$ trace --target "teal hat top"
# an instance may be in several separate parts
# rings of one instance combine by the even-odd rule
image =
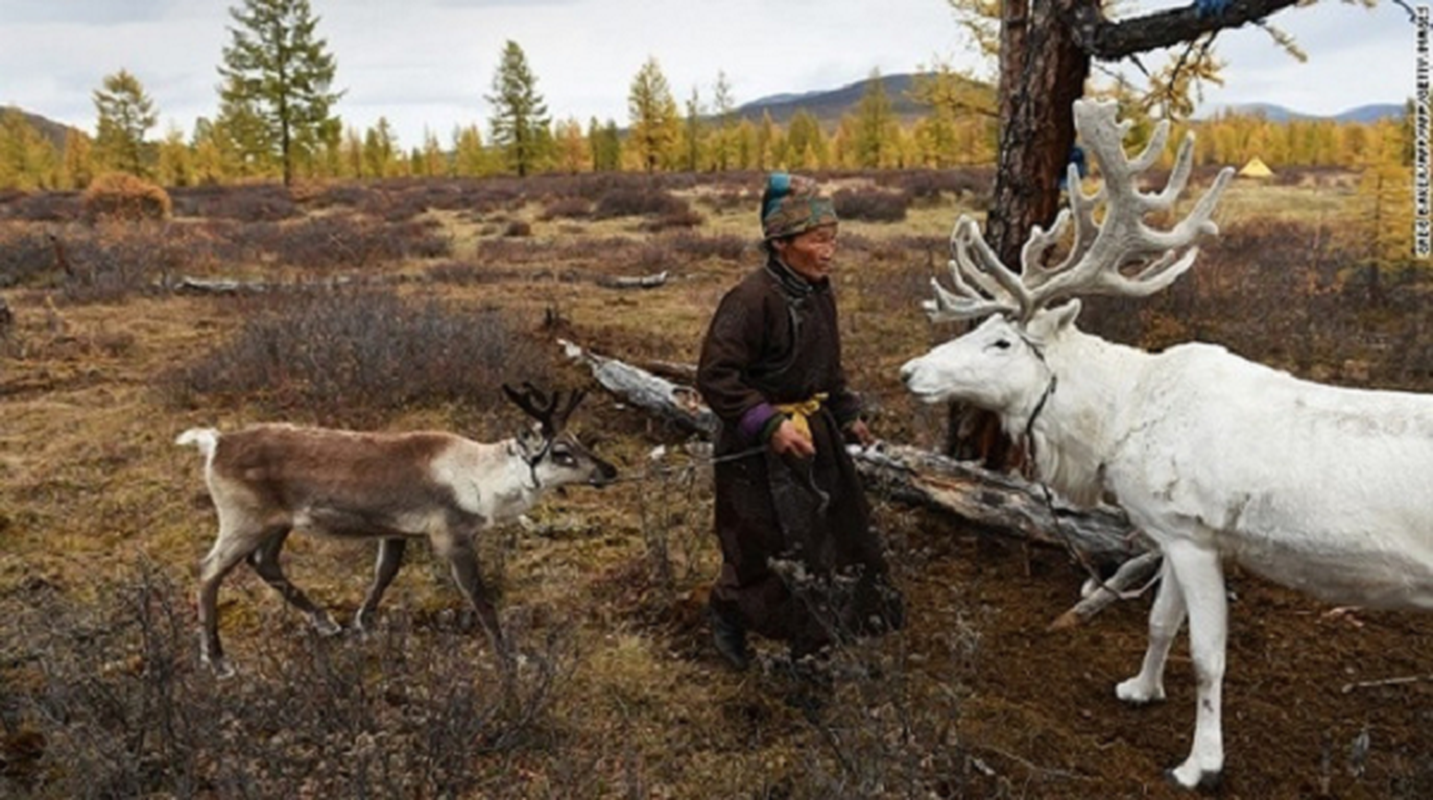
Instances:
[[[768,240],[793,236],[815,227],[836,223],[838,219],[831,199],[822,194],[816,182],[806,177],[793,175],[783,172],[774,172],[768,176],[761,207],[761,219],[764,239]]]

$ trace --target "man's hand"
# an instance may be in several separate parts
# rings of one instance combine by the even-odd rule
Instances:
[[[864,448],[868,448],[875,444],[877,440],[871,432],[866,424],[863,420],[858,419],[851,424],[847,428],[849,435],[855,438],[858,443]]]
[[[772,434],[769,441],[769,446],[775,454],[783,456],[789,454],[802,458],[808,458],[814,455],[815,451],[813,443],[799,432],[789,418],[785,419]]]

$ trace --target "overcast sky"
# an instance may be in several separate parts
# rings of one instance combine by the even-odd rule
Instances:
[[[969,51],[946,0],[363,0],[310,0],[338,66],[335,88],[347,90],[336,110],[346,124],[364,130],[386,116],[404,147],[419,146],[426,126],[446,145],[455,126],[487,123],[492,80],[507,39],[522,47],[553,118],[628,122],[626,98],[633,79],[648,57],[655,57],[680,104],[695,90],[709,102],[719,73],[725,73],[738,105],[775,93],[833,89],[864,79],[875,69],[886,75],[912,71],[939,60],[959,66],[969,64]],[[237,0],[0,0],[0,105],[12,105],[90,131],[96,126],[92,95],[106,76],[125,68],[138,78],[161,115],[156,138],[172,124],[191,134],[196,118],[216,114],[219,63]],[[1207,91],[1205,105],[1265,101],[1310,114],[1332,114],[1372,102],[1400,103],[1412,94],[1415,78],[1414,28],[1406,10],[1385,0],[1373,11],[1335,0],[1323,0],[1312,8],[1289,8],[1272,21],[1295,36],[1311,58],[1300,64],[1273,45],[1267,33],[1252,27],[1221,34],[1218,51],[1227,62],[1227,86]],[[1166,0],[1141,0],[1145,8],[1180,5]]]

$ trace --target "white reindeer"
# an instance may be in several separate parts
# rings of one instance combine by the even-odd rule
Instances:
[[[1171,642],[1187,615],[1197,686],[1197,719],[1191,753],[1169,776],[1186,789],[1218,782],[1224,762],[1220,717],[1227,630],[1226,594],[1221,559],[1226,556],[1271,579],[1334,603],[1379,607],[1433,607],[1433,396],[1340,388],[1303,381],[1205,343],[1184,344],[1153,355],[1078,331],[1079,300],[1052,307],[1053,302],[1081,294],[1147,295],[1168,285],[1193,264],[1199,235],[1218,233],[1209,216],[1232,171],[1226,169],[1186,217],[1167,232],[1146,227],[1146,213],[1169,210],[1189,177],[1191,135],[1183,144],[1167,187],[1158,194],[1140,192],[1131,177],[1151,165],[1163,147],[1168,128],[1161,124],[1145,151],[1130,161],[1121,144],[1130,123],[1116,123],[1114,103],[1075,102],[1076,127],[1101,166],[1105,186],[1088,196],[1070,172],[1075,228],[1069,255],[1051,268],[1042,265],[1072,221],[1067,209],[1049,233],[1037,227],[1023,249],[1020,275],[1001,263],[966,217],[957,222],[952,238],[954,292],[939,286],[926,307],[933,320],[991,317],[973,330],[902,366],[902,378],[913,395],[928,403],[958,400],[996,411],[1009,434],[1028,437],[1038,477],[1076,501],[1089,502],[1110,494],[1163,551],[1162,580],[1149,617],[1150,642],[1139,674],[1115,687],[1118,698],[1137,705],[1164,699],[1163,674]],[[1094,218],[1101,200],[1106,211],[1101,225]]]
[[[517,517],[534,505],[545,490],[569,484],[605,485],[615,479],[616,469],[587,450],[563,425],[584,394],[576,391],[559,413],[560,392],[548,397],[528,384],[522,394],[504,385],[505,394],[538,422],[518,437],[488,444],[441,432],[365,433],[277,424],[258,425],[228,434],[200,427],[183,432],[175,443],[198,446],[205,457],[205,478],[219,517],[219,533],[202,563],[198,599],[202,658],[220,677],[233,674],[218,637],[217,598],[222,579],[242,560],[327,635],[342,629],[284,576],[278,559],[281,548],[292,529],[347,538],[379,538],[374,580],[353,622],[355,630],[366,630],[385,590],[397,574],[408,538],[426,536],[437,554],[448,558],[456,582],[476,611],[497,652],[507,654],[498,620],[481,578],[473,541],[478,531]]]

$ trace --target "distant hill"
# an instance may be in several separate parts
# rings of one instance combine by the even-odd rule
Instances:
[[[804,110],[814,116],[824,127],[833,128],[843,116],[854,111],[869,89],[872,79],[867,78],[833,90],[818,90],[798,94],[786,93],[768,96],[740,105],[735,112],[738,117],[758,122],[764,114],[769,114],[774,122],[784,125],[798,110]],[[928,113],[928,108],[914,101],[910,96],[917,74],[895,74],[879,77],[886,95],[891,102],[893,113],[906,122]],[[979,88],[993,93],[993,88],[982,84]]]
[[[1230,112],[1247,115],[1259,115],[1272,122],[1286,122],[1293,120],[1331,119],[1337,122],[1351,122],[1368,123],[1387,118],[1400,119],[1404,113],[1404,106],[1400,104],[1373,104],[1357,107],[1332,116],[1311,115],[1295,111],[1281,105],[1269,103],[1245,103],[1219,106],[1196,115],[1202,119],[1211,118],[1220,112]]]
[[[66,136],[72,127],[26,111],[13,106],[0,107],[0,113],[7,113],[13,111],[18,111],[32,127],[53,144],[57,150],[63,150]]]

